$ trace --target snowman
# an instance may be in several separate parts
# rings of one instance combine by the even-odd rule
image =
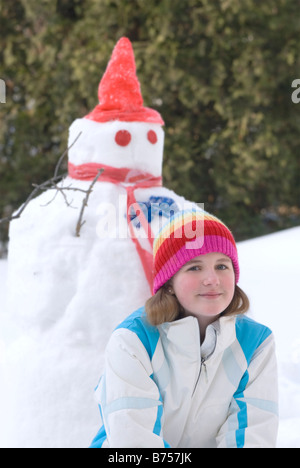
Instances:
[[[144,106],[131,42],[123,37],[117,44],[99,86],[99,103],[91,113],[74,121],[69,130],[68,176],[60,183],[60,188],[69,188],[65,193],[48,191],[31,201],[20,218],[11,222],[8,264],[8,314],[3,325],[6,331],[6,350],[1,369],[4,384],[0,387],[1,414],[0,421],[0,441],[2,447],[71,448],[88,446],[98,429],[100,420],[93,392],[103,369],[104,350],[111,333],[121,320],[145,303],[152,290],[152,247],[154,236],[168,217],[176,211],[192,204],[162,186],[162,166],[164,141],[163,120],[158,112]],[[85,194],[92,187],[78,236],[75,231]]]

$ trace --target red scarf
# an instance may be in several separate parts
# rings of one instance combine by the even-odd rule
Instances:
[[[134,185],[124,186],[127,192],[127,221],[129,228],[131,237],[141,260],[146,277],[152,293],[153,275],[153,255],[143,248],[136,237],[134,231],[130,218],[130,210],[133,208],[148,238],[152,251],[154,238],[151,228],[142,210],[136,200],[134,193],[135,190],[141,188],[162,187],[162,177],[155,177],[151,174],[127,168],[117,168],[97,163],[88,163],[77,166],[69,162],[69,176],[75,179],[88,181],[92,181],[97,176],[99,169],[105,169],[99,178],[97,182],[107,182],[115,184],[132,184]]]

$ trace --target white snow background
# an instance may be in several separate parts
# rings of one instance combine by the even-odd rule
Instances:
[[[280,418],[278,448],[300,448],[300,304],[298,296],[300,291],[300,277],[299,273],[300,259],[300,226],[270,235],[242,242],[238,244],[241,272],[240,285],[249,296],[251,304],[250,316],[269,327],[273,330],[276,339],[279,374]],[[5,304],[7,262],[0,259],[0,323]],[[6,340],[10,339],[11,330],[1,329],[0,334],[0,365],[5,358]],[[13,405],[12,401],[2,402],[0,404],[0,410],[3,418],[3,409],[8,405]],[[0,374],[0,384],[2,379]]]

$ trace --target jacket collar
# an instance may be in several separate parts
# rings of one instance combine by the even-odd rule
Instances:
[[[190,316],[171,322],[166,322],[159,326],[160,334],[164,336],[169,342],[179,350],[183,349],[185,354],[194,353],[197,349],[199,352],[200,340],[200,333],[198,321],[195,317]],[[236,337],[235,326],[236,316],[223,316],[214,322],[210,326],[215,332],[218,350],[223,350],[230,346],[234,341]]]

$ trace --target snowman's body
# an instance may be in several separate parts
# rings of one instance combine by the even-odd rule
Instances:
[[[131,238],[123,235],[126,228],[126,190],[121,186],[103,182],[95,185],[84,215],[85,224],[82,228],[80,237],[75,237],[75,229],[84,193],[68,192],[68,198],[77,209],[66,206],[65,201],[59,194],[49,205],[43,206],[53,198],[53,193],[45,193],[32,202],[22,218],[12,224],[9,263],[9,278],[10,322],[18,326],[13,341],[8,344],[6,357],[8,394],[9,411],[6,418],[2,419],[4,445],[16,447],[86,447],[98,430],[100,419],[93,392],[103,369],[104,350],[110,334],[120,321],[143,304],[151,294],[138,253]],[[156,187],[152,189],[136,189],[136,198],[140,201],[147,201],[151,197],[170,197],[179,205],[183,200],[165,188]],[[124,223],[120,238],[112,232],[105,238],[105,231],[113,221],[106,209],[116,207],[116,219],[123,219]],[[155,215],[150,224],[155,233],[164,220],[164,216]],[[84,188],[90,183],[67,178],[63,184]],[[137,236],[143,230],[137,228]]]
[[[6,358],[3,373],[5,380],[0,401],[4,402],[0,438],[4,447],[87,447],[101,424],[93,392],[102,371],[104,350],[111,333],[120,321],[143,304],[152,293],[136,242],[141,246],[140,252],[151,251],[151,241],[148,237],[149,233],[156,234],[172,210],[186,206],[185,200],[157,183],[161,175],[164,138],[161,123],[119,120],[100,123],[88,117],[74,121],[70,128],[69,143],[77,142],[69,150],[70,174],[60,185],[88,190],[99,168],[106,167],[95,184],[85,209],[79,238],[74,234],[85,194],[79,191],[66,191],[69,207],[61,193],[45,192],[30,203],[21,218],[11,223],[10,232],[8,289],[9,316],[7,320],[13,333],[7,343]],[[128,189],[133,188],[134,199],[144,210],[151,229],[147,234],[134,208],[131,213],[132,230],[128,223]],[[150,175],[156,183],[143,185]],[[133,243],[132,232],[137,241]]]

